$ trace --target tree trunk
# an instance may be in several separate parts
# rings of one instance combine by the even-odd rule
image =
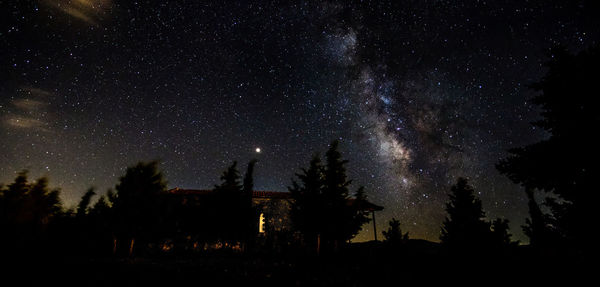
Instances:
[[[129,257],[132,257],[133,251],[134,250],[135,238],[131,238],[129,252]]]
[[[113,237],[113,256],[116,255],[117,249],[117,238],[115,237]]]
[[[375,217],[375,212],[373,209],[372,214],[373,227],[374,235],[374,239],[376,243],[378,241],[377,236],[376,222]]]
[[[317,255],[320,255],[320,251],[321,237],[319,233],[317,236]]]

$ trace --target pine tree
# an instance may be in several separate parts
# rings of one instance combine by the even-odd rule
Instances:
[[[491,222],[491,233],[492,237],[491,239],[496,248],[505,249],[516,244],[511,239],[512,236],[509,231],[509,220],[500,218],[498,218]]]
[[[0,236],[0,247],[10,246],[12,250],[5,250],[9,252],[24,251],[31,251],[41,243],[47,235],[48,228],[54,220],[62,214],[62,208],[59,196],[59,190],[55,189],[51,190],[48,186],[48,179],[43,177],[32,183],[29,183],[27,177],[27,171],[23,171],[18,174],[13,183],[0,190],[0,224],[3,236]]]
[[[324,215],[324,207],[322,204],[322,192],[324,184],[324,168],[321,163],[321,160],[318,154],[315,154],[311,160],[308,169],[302,169],[302,173],[295,174],[300,179],[301,185],[293,179],[292,186],[288,188],[295,203],[291,206],[290,215],[291,219],[296,230],[298,230],[303,233],[307,244],[316,246],[318,239],[323,228],[321,219]]]
[[[340,242],[344,242],[349,239],[348,223],[352,222],[353,210],[348,204],[349,194],[348,187],[352,181],[347,180],[345,165],[348,161],[343,159],[338,149],[339,143],[337,140],[331,143],[326,155],[325,178],[323,191],[324,215],[322,219],[324,224],[322,240],[326,248],[336,249]]]
[[[91,198],[96,194],[93,187],[90,187],[82,197],[78,205],[77,212],[78,213],[76,213],[78,217],[82,217],[86,215],[91,201]]]
[[[253,180],[254,168],[257,162],[258,162],[255,158],[248,163],[248,164],[246,172],[244,176],[243,185],[243,190],[246,195],[252,195],[254,183]]]
[[[409,237],[408,232],[403,234],[401,229],[400,226],[400,221],[394,218],[392,218],[388,223],[389,226],[387,230],[382,232],[384,236],[385,240],[385,242],[389,244],[394,245],[402,244],[407,242]]]
[[[241,177],[239,172],[237,169],[237,161],[234,161],[231,166],[228,167],[223,173],[220,178],[222,182],[220,185],[215,185],[215,191],[219,193],[225,194],[231,196],[238,196],[242,191],[242,187],[240,183],[240,179]]]
[[[35,183],[30,186],[29,191],[27,195],[26,206],[27,211],[25,212],[31,213],[33,224],[39,229],[47,225],[51,219],[61,211],[61,205],[58,190],[49,190],[48,185],[48,178],[43,177],[38,179]]]
[[[2,216],[4,225],[10,229],[15,228],[22,222],[21,215],[24,204],[26,200],[26,196],[29,191],[29,185],[27,181],[27,171],[25,170],[19,173],[15,179],[14,182],[8,185],[6,190],[3,190],[2,195]],[[9,230],[7,234],[11,233]]]
[[[348,221],[348,225],[344,234],[344,238],[350,239],[357,235],[361,231],[364,224],[368,223],[372,220],[369,216],[369,211],[364,207],[369,204],[366,193],[364,189],[364,186],[360,186],[357,190],[354,195],[354,200],[351,200],[352,204],[348,210],[351,214],[352,220]]]
[[[597,161],[600,156],[597,137],[591,136],[591,132],[596,130],[600,123],[600,113],[598,113],[598,102],[594,96],[598,89],[597,84],[600,77],[598,70],[600,63],[600,45],[581,52],[576,55],[572,55],[562,48],[551,50],[551,60],[547,63],[548,71],[542,80],[532,86],[539,94],[532,100],[542,108],[542,119],[534,123],[535,127],[541,128],[550,134],[549,138],[527,146],[510,150],[511,156],[501,161],[497,166],[498,170],[512,180],[528,189],[536,189],[541,191],[554,193],[561,200],[547,202],[553,211],[552,217],[555,231],[559,232],[567,246],[573,246],[585,253],[587,248],[592,248],[596,245],[592,228],[595,224],[593,213],[597,199],[595,176],[599,173]],[[532,245],[544,241],[542,237],[549,235],[534,216],[533,210],[529,232]]]
[[[484,247],[489,243],[490,237],[490,224],[484,220],[485,216],[481,202],[474,194],[474,190],[468,183],[467,179],[463,178],[459,178],[457,182],[451,189],[450,202],[446,204],[446,210],[449,215],[444,219],[441,238],[442,244],[451,249],[460,250],[475,250]]]
[[[244,215],[244,192],[243,187],[240,182],[241,178],[239,171],[237,169],[237,162],[235,161],[221,174],[221,184],[215,186],[216,201],[215,212],[217,214],[216,225],[218,235],[221,240],[232,243],[240,240],[244,237],[246,225]]]
[[[526,192],[528,199],[528,205],[530,217],[526,219],[526,223],[523,227],[523,230],[526,236],[528,236],[530,240],[530,244],[536,248],[545,249],[555,244],[558,237],[558,235],[551,227],[549,222],[550,218],[542,212],[534,197],[534,193],[532,189],[528,188],[527,187]]]
[[[117,192],[113,206],[115,215],[119,219],[115,221],[121,243],[128,243],[127,249],[130,256],[132,255],[136,245],[136,241],[146,242],[155,240],[159,230],[160,223],[165,215],[165,211],[162,205],[163,201],[161,196],[164,195],[166,188],[166,182],[162,173],[158,168],[158,162],[154,162],[147,163],[141,162],[132,167],[128,167],[125,175],[120,178],[118,183],[115,188]]]
[[[258,232],[258,228],[259,214],[257,210],[253,205],[253,198],[254,184],[253,180],[254,168],[258,160],[254,159],[249,162],[247,168],[243,181],[243,189],[240,207],[243,213],[239,219],[244,221],[244,236],[245,246],[252,249],[254,240]]]
[[[110,209],[111,205],[110,207],[109,203],[106,198],[108,198],[104,195],[102,195],[96,202],[91,209],[90,212],[91,213],[101,214],[105,212]]]
[[[343,160],[338,148],[339,142],[333,141],[326,154],[326,163],[323,167],[318,155],[312,158],[309,169],[302,169],[302,173],[296,175],[301,183],[294,181],[289,189],[294,200],[291,212],[291,217],[295,227],[310,241],[317,237],[324,252],[334,250],[341,244],[349,240],[359,232],[363,224],[369,221],[368,215],[363,207],[367,201],[366,195],[363,188],[359,188],[355,194],[355,199],[349,196],[349,186],[351,181],[347,179],[345,165],[348,160]]]

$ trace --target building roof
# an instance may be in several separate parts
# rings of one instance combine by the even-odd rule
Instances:
[[[253,198],[278,199],[291,199],[291,192],[261,191],[253,191]],[[215,192],[212,190],[184,189],[176,187],[167,191],[167,193],[171,194],[182,195],[209,195]],[[383,210],[383,207],[372,203],[367,201],[357,201],[356,199],[350,198],[347,203],[349,205],[357,205],[361,210],[368,211],[378,211]]]
[[[262,191],[253,191],[253,198],[260,198],[283,199],[290,199],[292,195],[288,192],[263,191]],[[188,189],[184,189],[176,187],[167,191],[167,193],[173,194],[184,195],[206,195],[213,194],[214,190],[210,190]]]
[[[353,205],[357,206],[360,210],[367,211],[379,211],[385,209],[381,206],[379,206],[370,202],[365,200],[359,201],[353,198],[349,199],[347,203],[349,205]]]

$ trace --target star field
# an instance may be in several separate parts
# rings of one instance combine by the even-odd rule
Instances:
[[[599,42],[598,5],[590,1],[361,1],[356,3],[303,1],[292,4],[224,1],[208,4],[197,1],[123,2],[104,0],[60,1],[41,0],[4,3],[0,40],[0,182],[9,184],[19,170],[28,169],[32,178],[48,174],[51,185],[62,188],[63,202],[72,207],[90,185],[102,192],[114,186],[127,167],[141,160],[159,160],[170,187],[209,188],[218,181],[221,172],[235,159],[242,165],[257,157],[255,188],[262,190],[286,191],[295,172],[306,165],[314,152],[323,154],[331,140],[339,139],[354,189],[363,184],[371,201],[386,208],[378,214],[378,230],[383,230],[391,216],[398,218],[413,238],[438,239],[449,187],[460,176],[470,177],[489,217],[509,218],[515,239],[525,240],[520,227],[527,216],[526,195],[496,171],[494,165],[508,154],[505,150],[540,140],[546,135],[530,126],[540,111],[529,101],[534,94],[527,86],[543,77],[549,49],[561,45],[575,52]],[[356,240],[371,240],[371,226],[366,225]]]

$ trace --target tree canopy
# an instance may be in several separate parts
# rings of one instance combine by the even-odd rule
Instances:
[[[314,242],[315,236],[326,250],[335,249],[337,245],[354,237],[361,229],[363,224],[369,222],[368,214],[360,208],[359,202],[367,200],[363,187],[358,189],[353,199],[349,193],[349,186],[352,181],[347,179],[345,164],[349,161],[343,159],[338,149],[339,141],[333,141],[326,154],[326,162],[324,167],[318,154],[313,157],[308,168],[296,175],[301,182],[292,181],[292,186],[288,188],[294,200],[291,212],[291,217],[295,227],[304,234],[306,240]]]
[[[33,182],[28,182],[28,171],[21,171],[12,183],[5,187],[0,188],[0,225],[2,228],[2,236],[0,236],[0,247],[8,246],[11,250],[4,250],[10,252],[15,252],[23,248],[31,248],[34,241],[35,242],[41,243],[47,235],[47,230],[56,218],[60,217],[62,213],[62,207],[59,195],[60,191],[57,189],[50,189],[48,186],[48,179],[44,176]]]
[[[124,176],[119,178],[119,182],[115,188],[117,193],[113,206],[115,214],[118,219],[117,232],[122,239],[131,239],[130,254],[132,251],[132,247],[136,238],[146,240],[158,235],[160,231],[161,220],[164,220],[165,212],[162,197],[166,189],[166,181],[162,173],[158,168],[158,162],[154,161],[146,163],[141,162],[132,167],[128,167]]]
[[[217,224],[216,229],[221,240],[230,241],[237,241],[248,244],[258,232],[258,211],[252,206],[253,183],[253,176],[254,168],[257,162],[255,159],[248,163],[247,170],[241,183],[241,174],[237,169],[237,162],[234,161],[223,173],[221,177],[221,183],[215,186],[214,190],[216,197],[216,206],[219,210],[215,210]]]
[[[446,205],[446,210],[448,214],[444,221],[440,239],[444,245],[454,249],[474,249],[482,247],[490,240],[490,224],[485,221],[485,214],[482,208],[482,202],[474,195],[474,190],[469,184],[467,179],[463,178],[458,178],[457,183],[451,187],[450,201]]]
[[[522,185],[530,192],[535,189],[555,194],[559,199],[551,199],[545,203],[554,211],[551,217],[546,218],[547,223],[536,223],[541,217],[531,219],[531,223],[539,227],[550,223],[563,239],[572,244],[585,242],[592,245],[592,217],[588,215],[597,199],[597,188],[594,183],[594,177],[599,171],[596,161],[600,157],[599,140],[590,133],[600,125],[600,115],[597,101],[600,59],[600,45],[573,55],[562,48],[551,50],[551,60],[547,63],[548,71],[543,79],[532,86],[539,93],[533,101],[540,106],[542,119],[532,124],[547,131],[550,136],[545,140],[523,147],[510,150],[511,155],[497,165],[498,170],[507,176],[514,182]],[[544,227],[532,229],[530,224],[526,231],[532,240],[539,242],[540,236],[532,234],[535,230],[544,231]]]
[[[395,245],[401,244],[407,242],[409,238],[409,236],[408,232],[404,233],[402,231],[400,226],[401,224],[399,220],[395,218],[392,218],[388,223],[388,229],[382,232],[385,239],[385,242],[390,244]]]

